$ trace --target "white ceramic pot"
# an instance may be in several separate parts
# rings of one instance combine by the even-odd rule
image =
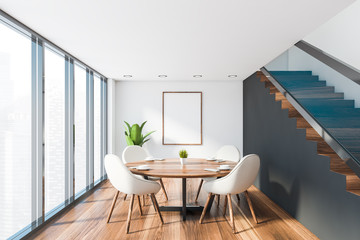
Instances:
[[[180,158],[181,165],[185,165],[186,163],[187,158]]]

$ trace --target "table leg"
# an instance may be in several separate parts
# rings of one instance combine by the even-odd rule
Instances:
[[[181,206],[160,206],[160,210],[163,211],[177,211],[181,212],[183,221],[187,221],[186,220],[187,211],[195,212],[193,211],[202,212],[203,210],[203,206],[187,206],[186,202],[187,198],[186,191],[186,178],[182,178],[182,202]],[[211,203],[213,202],[213,198],[211,198]],[[211,205],[210,206],[211,208]]]
[[[182,211],[183,221],[187,220],[186,219],[186,178],[182,178]]]

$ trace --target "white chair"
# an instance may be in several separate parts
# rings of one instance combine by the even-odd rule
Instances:
[[[228,161],[239,162],[240,158],[240,152],[235,145],[225,145],[219,149],[214,157],[214,158],[219,159],[227,160]],[[205,182],[214,180],[217,178],[202,178],[198,188],[197,194],[195,200],[195,202],[197,202],[200,192],[203,183],[205,180]],[[219,196],[218,198],[218,204],[219,202]]]
[[[260,159],[258,155],[254,154],[250,154],[242,158],[241,160],[230,173],[226,176],[222,178],[211,181],[205,183],[204,186],[205,191],[209,193],[208,197],[201,216],[199,222],[202,223],[204,217],[206,212],[209,205],[210,200],[214,194],[226,195],[227,201],[229,206],[229,210],[232,230],[235,234],[235,229],[231,196],[231,195],[238,194],[244,192],[253,218],[256,224],[257,222],[256,216],[254,212],[252,204],[248,194],[247,190],[254,182],[258,173],[260,166]],[[226,211],[226,201],[225,199],[224,212],[224,216]]]
[[[130,224],[133,205],[135,196],[136,196],[139,204],[140,213],[142,216],[142,212],[139,195],[146,195],[150,194],[155,209],[159,217],[162,224],[163,224],[163,220],[159,208],[155,195],[160,189],[161,187],[159,183],[152,181],[139,178],[132,174],[120,159],[120,158],[112,154],[107,154],[104,161],[106,171],[109,179],[111,183],[117,191],[116,191],[110,210],[107,220],[107,223],[109,223],[116,201],[120,192],[122,192],[131,195],[131,199],[129,205],[129,209],[126,228],[126,233],[129,233]]]
[[[142,147],[135,145],[131,146],[127,146],[124,150],[122,154],[122,159],[124,163],[124,164],[134,162],[140,161],[144,161],[145,158],[148,157],[147,153]],[[165,196],[166,200],[167,201],[168,201],[168,197],[162,179],[158,177],[148,177],[149,180],[158,181],[160,182],[162,190]],[[126,194],[124,198],[125,200],[126,198]]]

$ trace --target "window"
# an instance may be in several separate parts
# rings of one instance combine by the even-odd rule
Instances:
[[[44,101],[44,124],[45,130],[44,134],[45,152],[45,210],[46,213],[63,203],[65,199],[65,139],[65,60],[63,56],[46,47],[45,50],[45,62]]]
[[[0,238],[4,240],[23,228],[34,220],[31,215],[31,172],[32,174],[31,159],[31,113],[32,107],[31,88],[31,39],[25,36],[4,25],[0,21],[0,112],[0,181],[1,185],[0,198]]]
[[[106,125],[106,115],[104,111],[106,107],[106,82],[105,78],[93,70],[37,35],[36,33],[24,26],[18,26],[12,18],[4,13],[0,12],[0,163],[0,239],[15,238],[22,238],[34,229],[73,201],[75,196],[79,197],[103,179],[104,168],[102,159],[106,152]]]
[[[75,193],[78,193],[82,190],[86,188],[86,170],[87,166],[86,161],[86,102],[87,93],[86,95],[86,69],[79,65],[75,63],[74,97],[74,131],[75,141],[74,154],[75,176]]]
[[[94,79],[94,182],[95,182],[100,179],[101,175],[101,99],[101,79],[97,76],[95,74]]]

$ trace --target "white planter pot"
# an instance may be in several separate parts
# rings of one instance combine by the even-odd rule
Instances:
[[[181,165],[185,165],[186,164],[187,158],[180,158],[180,161]]]

